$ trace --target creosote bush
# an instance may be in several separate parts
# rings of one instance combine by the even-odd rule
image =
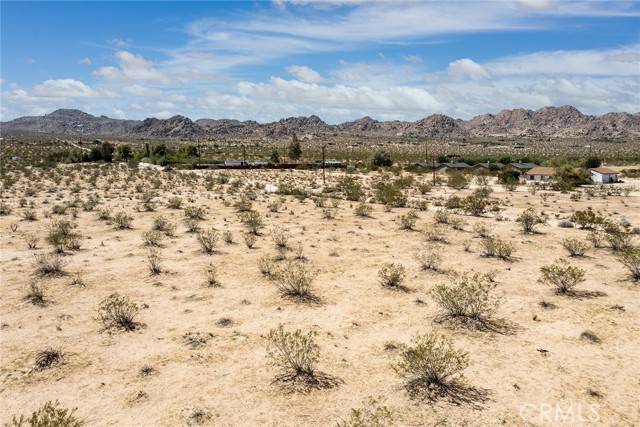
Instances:
[[[288,244],[290,237],[288,230],[280,227],[276,227],[272,229],[271,234],[274,244],[277,249],[282,248],[288,248]]]
[[[206,284],[209,287],[219,287],[222,285],[221,284],[218,278],[218,274],[216,266],[211,263],[205,268]]]
[[[571,292],[575,286],[584,281],[585,271],[579,267],[571,266],[566,260],[558,259],[553,264],[540,267],[541,275],[539,282],[555,287],[557,293],[564,294]]]
[[[372,213],[373,210],[371,206],[363,202],[356,205],[356,206],[354,210],[355,215],[362,217],[370,217]]]
[[[277,270],[271,275],[282,295],[300,300],[310,300],[314,298],[311,286],[315,275],[302,263],[289,261],[285,263],[282,267]]]
[[[393,419],[391,411],[385,406],[380,405],[377,399],[370,398],[366,404],[359,408],[353,408],[351,409],[347,418],[337,422],[336,427],[386,427],[392,425]]]
[[[491,281],[488,276],[477,272],[464,272],[452,275],[450,284],[440,284],[435,286],[431,293],[436,302],[444,311],[444,316],[448,318],[464,320],[472,320],[480,324],[485,322],[492,317],[501,301],[501,299],[493,294],[497,283]]]
[[[197,234],[197,239],[200,245],[202,250],[204,254],[210,255],[214,253],[217,245],[218,237],[218,233],[215,229],[211,228],[207,230],[202,231]]]
[[[47,235],[46,239],[49,244],[53,246],[56,252],[62,253],[66,250],[75,250],[80,248],[80,239],[81,235],[75,231],[76,227],[76,224],[67,220],[54,220],[47,226]]]
[[[411,210],[406,213],[398,217],[402,229],[407,230],[413,230],[415,226],[416,222],[419,217],[415,210]]]
[[[512,256],[513,250],[513,245],[510,243],[499,238],[495,236],[488,236],[481,241],[484,256],[491,257],[495,257],[506,260],[510,260]]]
[[[243,236],[245,244],[249,249],[253,248],[257,240],[257,238],[255,234],[249,233],[244,233]]]
[[[29,285],[28,291],[25,297],[26,300],[31,302],[33,305],[42,306],[47,305],[47,300],[46,293],[44,285],[36,281],[32,281]]]
[[[536,212],[534,208],[528,208],[521,213],[516,219],[516,222],[520,224],[524,233],[531,233],[535,232],[535,226],[539,224],[544,224],[546,221],[546,217],[543,215]]]
[[[118,329],[126,331],[131,331],[136,329],[140,325],[135,321],[139,310],[138,305],[130,301],[127,296],[120,296],[117,292],[102,300],[98,308],[98,315],[99,319],[103,324],[106,329]]]
[[[157,275],[162,272],[160,252],[154,248],[150,248],[147,255],[147,262],[149,270],[152,275]]]
[[[43,276],[57,276],[64,275],[65,273],[63,268],[65,263],[63,259],[59,254],[38,253],[34,254],[35,262],[35,268],[36,274]]]
[[[76,408],[70,410],[61,406],[58,401],[48,401],[31,414],[30,416],[20,415],[20,417],[14,416],[11,422],[8,426],[13,427],[81,427],[86,423],[75,415]]]
[[[161,247],[164,236],[162,233],[156,230],[144,231],[142,236],[145,246],[156,247]]]
[[[440,252],[437,248],[433,247],[427,247],[416,254],[416,259],[419,263],[421,268],[424,270],[440,271],[439,270],[442,259]]]
[[[585,256],[584,255],[588,249],[589,245],[585,242],[581,240],[574,238],[565,238],[562,242],[563,247],[569,252],[570,256],[575,257]]]
[[[245,227],[249,233],[256,235],[260,234],[260,230],[264,227],[264,222],[259,212],[255,211],[251,211],[247,212],[240,213],[240,218],[242,223]]]
[[[403,265],[394,263],[387,263],[382,266],[378,272],[378,276],[380,284],[384,287],[395,289],[401,288],[405,277],[405,269]]]
[[[267,337],[267,356],[271,364],[281,370],[283,375],[280,379],[297,380],[305,381],[313,378],[315,373],[315,367],[319,358],[319,347],[316,343],[314,338],[316,334],[312,331],[305,333],[299,329],[292,332],[286,331],[281,324],[279,327],[270,331]]]
[[[450,340],[440,334],[433,332],[428,334],[416,336],[410,345],[405,348],[400,359],[393,367],[397,374],[408,381],[408,386],[413,389],[418,388],[426,391],[432,399],[444,394],[448,387],[464,380],[463,372],[469,364],[468,354],[455,348]]]
[[[633,280],[640,281],[640,247],[633,247],[619,253],[618,258],[621,263],[628,269],[631,274]]]
[[[111,219],[112,222],[116,230],[132,229],[132,223],[133,217],[129,215],[124,212],[117,212]]]

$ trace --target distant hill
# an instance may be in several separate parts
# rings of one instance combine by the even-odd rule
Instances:
[[[286,137],[295,133],[300,136],[345,135],[389,136],[400,135],[411,135],[440,138],[496,137],[583,138],[635,139],[640,138],[640,113],[608,113],[601,116],[585,115],[572,106],[546,107],[536,110],[521,109],[503,110],[496,114],[483,114],[466,121],[439,114],[434,114],[414,122],[406,121],[379,121],[367,116],[357,120],[330,126],[317,116],[284,118],[276,122],[261,124],[254,121],[241,121],[229,119],[200,119],[195,121],[179,115],[166,119],[149,118],[141,121],[115,119],[104,116],[97,117],[78,110],[60,109],[43,116],[20,117],[11,121],[0,123],[0,131],[4,133],[42,133],[64,135],[91,135],[165,138],[230,137],[275,138]]]

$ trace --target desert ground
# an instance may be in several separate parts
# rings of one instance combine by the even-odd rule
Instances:
[[[4,215],[0,216],[2,297],[1,304],[0,423],[10,423],[13,416],[28,415],[46,401],[57,400],[88,425],[155,426],[200,425],[233,426],[327,426],[348,421],[351,409],[363,407],[371,397],[390,414],[387,426],[519,426],[580,425],[629,426],[640,425],[640,287],[606,242],[597,248],[590,243],[584,256],[571,256],[561,242],[568,237],[587,242],[589,230],[559,226],[575,212],[591,208],[610,221],[625,224],[625,238],[637,246],[640,221],[640,181],[628,178],[624,185],[633,188],[628,194],[606,194],[602,189],[580,189],[564,193],[521,186],[509,192],[489,177],[487,200],[498,207],[476,215],[445,207],[448,197],[470,195],[479,185],[457,191],[442,184],[418,192],[418,184],[431,180],[431,174],[418,175],[402,190],[408,199],[405,207],[387,207],[373,199],[373,181],[390,181],[410,174],[373,171],[348,174],[363,184],[363,203],[372,208],[369,217],[354,213],[360,202],[347,200],[336,188],[347,172],[329,170],[325,186],[320,171],[137,171],[118,164],[89,167],[60,165],[51,172],[15,173],[15,182],[3,192]],[[435,396],[411,390],[393,368],[414,336],[435,332],[469,355],[463,389]],[[495,285],[492,291],[499,300],[488,327],[445,319],[432,291],[463,271],[487,273]],[[281,324],[287,330],[314,331],[320,354],[315,372],[324,379],[314,385],[283,380],[267,353],[268,333]],[[47,240],[48,226],[59,220],[72,221],[79,236],[72,248],[60,248],[61,274],[38,273],[35,255],[55,252]],[[312,298],[296,299],[279,293],[276,274],[260,271],[265,261],[275,269],[296,264],[312,275]],[[98,314],[101,302],[114,293],[128,297],[139,309],[132,330],[107,327]],[[563,294],[540,282],[542,268],[561,258],[586,272],[574,291]],[[387,263],[401,264],[406,269],[402,286],[382,286],[378,271]],[[251,249],[244,243],[248,232],[239,210],[258,212],[264,223]],[[512,245],[512,254],[504,259],[482,252],[487,234]],[[516,219],[529,207],[548,218],[531,233],[524,233]],[[186,227],[217,231],[218,238],[211,254],[204,253],[197,235]],[[38,366],[36,358],[46,348],[56,348],[62,356],[48,366]],[[117,229],[113,217],[121,211],[131,216],[131,228]],[[176,230],[150,234],[158,217],[164,217]],[[433,269],[423,268],[415,255],[423,252],[435,259]],[[411,211],[418,215],[412,229],[403,229],[401,217]],[[149,252],[158,255],[160,271],[150,272]],[[304,189],[309,195],[282,194],[282,187]],[[185,213],[200,209],[202,219],[185,222]],[[273,237],[289,236],[278,251]],[[207,283],[207,271],[213,264],[215,279]],[[167,206],[177,196],[182,206]],[[25,220],[25,210],[37,217]]]

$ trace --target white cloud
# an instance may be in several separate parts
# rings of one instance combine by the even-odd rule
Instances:
[[[323,79],[319,73],[312,69],[306,66],[299,66],[295,65],[286,68],[286,71],[301,81],[311,83],[318,83],[323,81]]]
[[[173,114],[169,111],[159,111],[161,112],[157,112],[151,116],[160,119],[167,119],[173,116],[175,114]]]
[[[416,55],[403,55],[402,58],[404,60],[407,62],[412,63],[420,63],[422,62],[422,58]]]
[[[126,119],[126,115],[124,111],[120,109],[114,109],[113,112],[113,117],[119,119]]]
[[[109,43],[118,47],[128,47],[130,43],[129,42],[129,41],[118,38],[114,38],[106,41]]]
[[[138,84],[124,86],[122,90],[127,93],[133,95],[137,96],[152,97],[157,97],[163,94],[161,91],[156,89],[143,86]]]
[[[91,59],[87,57],[84,58],[78,61],[78,64],[81,65],[91,65],[92,63]]]
[[[138,55],[125,51],[118,51],[115,55],[119,63],[119,67],[110,66],[98,68],[94,73],[96,77],[111,81],[132,80],[154,81],[166,83],[170,80],[155,68],[152,62]]]
[[[80,81],[72,79],[58,79],[56,80],[47,80],[39,84],[34,87],[32,93],[34,96],[55,98],[57,97],[64,98],[68,97],[72,98],[85,97],[95,97],[99,96],[99,93]]]
[[[468,58],[463,58],[449,63],[448,67],[448,71],[453,77],[458,78],[470,78],[476,80],[480,79],[489,78],[489,74],[484,67],[479,64]]]

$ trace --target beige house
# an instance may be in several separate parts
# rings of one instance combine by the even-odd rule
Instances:
[[[546,167],[536,166],[523,174],[524,180],[527,182],[545,182],[549,180],[553,176],[556,174],[556,169],[552,167]]]
[[[590,169],[591,177],[592,182],[597,184],[608,183],[613,183],[618,182],[618,172],[605,167],[594,168]]]

